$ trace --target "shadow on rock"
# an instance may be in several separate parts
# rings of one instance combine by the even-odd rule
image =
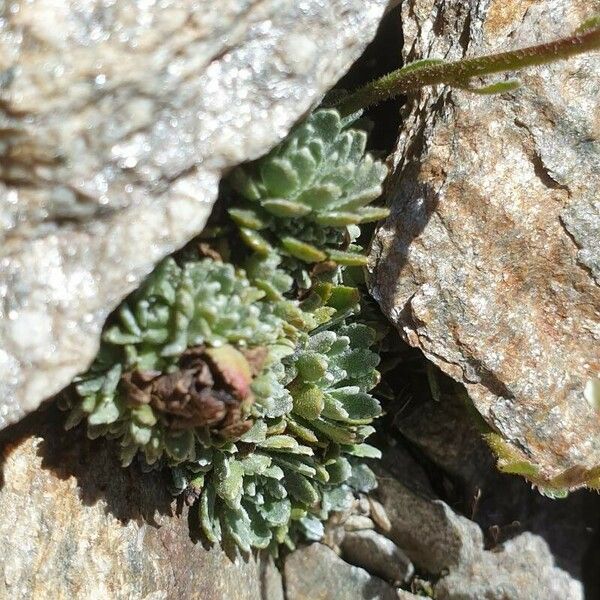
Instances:
[[[41,467],[62,481],[75,477],[77,484],[77,490],[81,503],[86,506],[91,506],[102,500],[106,503],[106,510],[124,524],[132,520],[158,527],[157,516],[162,515],[173,515],[175,508],[175,503],[167,488],[166,474],[159,472],[144,473],[135,465],[125,469],[121,467],[114,445],[104,439],[92,440],[88,439],[83,428],[79,427],[71,431],[64,431],[64,415],[51,403],[0,433],[0,490],[4,485],[4,463],[11,453],[30,438],[42,438],[37,447],[37,455],[42,458]]]

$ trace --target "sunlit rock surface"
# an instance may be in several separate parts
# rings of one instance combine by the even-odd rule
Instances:
[[[135,468],[121,470],[115,448],[99,440],[89,441],[82,430],[65,433],[61,415],[53,408],[36,414],[0,434],[0,548],[0,598],[25,598],[33,600],[48,598],[146,599],[157,600],[180,598],[203,600],[283,600],[281,577],[272,560],[260,555],[232,561],[220,547],[206,548],[190,539],[190,531],[195,532],[193,511],[176,515],[176,505],[167,490],[166,482],[156,473],[143,475]]]
[[[551,487],[576,487],[597,477],[586,471],[600,465],[600,291],[599,283],[600,213],[600,53],[534,69],[520,75],[524,86],[513,93],[489,97],[441,87],[424,91],[409,102],[397,149],[394,155],[395,174],[388,189],[392,214],[376,235],[372,256],[372,291],[409,343],[419,348],[444,371],[465,384],[474,403],[489,424],[511,443],[516,459],[534,464],[533,479]],[[450,1],[414,0],[403,5],[404,52],[407,62],[424,57],[454,59],[524,46],[565,35],[594,13],[591,3],[581,0],[534,2],[528,0]]]
[[[292,125],[335,83],[371,40],[387,1],[379,0],[167,0],[159,4],[140,0],[14,0],[0,6],[0,428],[19,419],[61,388],[88,365],[97,350],[99,333],[107,314],[150,272],[158,260],[182,245],[202,229],[214,201],[220,176],[231,166],[263,154],[283,138]]]

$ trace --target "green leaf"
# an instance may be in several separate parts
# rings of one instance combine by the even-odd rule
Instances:
[[[359,458],[380,459],[382,455],[380,450],[368,444],[364,443],[356,445],[345,446],[341,449],[346,453]]]
[[[377,487],[377,478],[370,468],[364,464],[360,463],[352,466],[352,473],[347,482],[350,487],[356,491],[366,493],[368,493]]]
[[[288,424],[287,425],[286,431],[295,436],[301,440],[310,444],[318,443],[318,439],[313,431],[308,428],[301,425],[288,416],[287,419]]]
[[[399,73],[405,74],[409,72],[425,69],[430,67],[439,65],[444,63],[446,61],[439,59],[430,59],[421,59],[410,63],[406,65],[399,70]]]
[[[151,427],[147,427],[141,426],[132,421],[130,424],[130,433],[134,441],[141,446],[146,445],[150,440],[152,435],[152,431]]]
[[[328,438],[333,441],[340,444],[353,444],[356,440],[356,434],[346,427],[342,427],[331,423],[322,419],[316,419],[311,423],[316,430],[320,432]]]
[[[285,469],[294,471],[308,477],[315,477],[317,472],[315,467],[305,462],[305,460],[311,460],[307,459],[302,460],[298,457],[290,456],[274,455],[273,460],[279,465]]]
[[[88,417],[88,423],[92,425],[109,424],[117,421],[120,415],[120,410],[116,403],[114,395],[108,396],[101,396],[93,411]]]
[[[253,536],[250,525],[250,520],[245,510],[241,509],[233,510],[224,506],[222,518],[225,531],[232,538],[242,551],[246,552],[250,552],[253,545]]]
[[[192,431],[186,430],[188,431],[176,432],[170,432],[165,437],[165,449],[169,456],[178,462],[182,462],[192,458],[194,449],[194,436]]]
[[[313,516],[306,516],[299,520],[302,527],[305,537],[309,540],[314,541],[319,541],[323,539],[324,533],[324,527],[323,522],[319,519]]]
[[[327,471],[329,474],[329,484],[338,485],[349,479],[353,471],[347,458],[340,456],[333,463],[326,466]]]
[[[298,448],[298,442],[293,437],[286,435],[274,435],[266,438],[263,442],[259,443],[259,445],[262,448],[278,450],[294,450]]]
[[[286,487],[292,497],[306,505],[311,506],[317,503],[320,497],[314,487],[306,477],[292,470],[288,470],[286,473],[285,478]]]
[[[273,248],[266,239],[255,231],[245,227],[239,229],[241,239],[253,250],[262,255],[267,255],[273,252]]]
[[[246,475],[262,475],[271,465],[272,461],[271,457],[263,454],[258,454],[256,452],[238,460],[238,462],[241,464]]]
[[[297,199],[297,202],[301,203],[318,212],[323,211],[334,205],[342,193],[341,187],[333,183],[323,183],[325,184],[316,185],[306,190],[299,195]]]
[[[305,216],[311,212],[311,208],[305,205],[295,201],[282,199],[275,199],[271,200],[266,200],[262,202],[262,205],[265,210],[277,217],[284,218],[295,218]]]
[[[241,463],[232,458],[231,459],[223,457],[219,462],[215,461],[215,488],[218,496],[222,498],[229,506],[235,509],[239,508],[242,494],[244,469]]]
[[[324,407],[324,393],[318,386],[310,384],[302,384],[293,386],[291,390],[293,401],[293,411],[298,415],[310,421],[317,419],[320,415]]]
[[[267,424],[262,420],[257,420],[253,425],[246,433],[241,436],[240,440],[247,443],[260,443],[266,439],[267,429]]]
[[[261,163],[261,176],[270,196],[278,198],[291,196],[298,189],[300,181],[298,176],[292,165],[287,160],[279,158],[269,158]]]
[[[463,87],[464,90],[480,95],[493,95],[511,92],[519,89],[523,84],[517,80],[508,80],[479,87],[467,86]]]
[[[151,406],[149,405],[142,405],[132,409],[131,414],[132,419],[136,420],[139,423],[151,427],[157,423],[157,419]]]
[[[232,173],[229,180],[235,190],[239,192],[241,195],[250,200],[257,200],[261,198],[261,193],[253,177],[252,177],[241,167],[237,167]]]
[[[266,224],[259,216],[257,212],[251,209],[233,208],[229,208],[228,212],[232,219],[238,226],[250,229],[251,230],[259,230],[264,228]]]
[[[366,223],[375,222],[386,218],[390,215],[390,210],[386,208],[382,207],[364,207],[358,209],[355,214],[357,215],[359,223]]]
[[[307,382],[312,382],[317,381],[323,377],[327,371],[328,363],[326,356],[325,355],[312,352],[302,352],[294,363],[295,366],[301,379]]]
[[[346,266],[366,266],[368,263],[368,257],[364,255],[352,252],[343,251],[331,249],[328,249],[328,257],[338,264]]]
[[[322,251],[318,249],[314,246],[292,237],[288,236],[281,239],[281,243],[284,250],[292,256],[308,263],[320,262],[326,259],[327,255]]]
[[[347,418],[352,421],[366,421],[366,423],[380,416],[382,412],[380,404],[374,397],[367,393],[361,392],[349,392],[347,388],[329,390],[329,395],[334,399],[340,402],[347,414]]]
[[[291,514],[291,502],[287,499],[277,500],[269,498],[258,509],[266,521],[268,521],[271,526],[280,526],[285,525],[289,522]]]
[[[291,155],[289,159],[295,169],[300,181],[300,186],[303,187],[307,186],[311,181],[315,173],[317,164],[313,156],[308,148],[304,147]]]
[[[332,287],[330,298],[328,300],[328,305],[334,308],[339,312],[347,311],[355,308],[360,303],[360,293],[358,288],[340,285]]]
[[[324,226],[339,227],[343,227],[348,225],[360,223],[360,218],[357,213],[350,211],[330,211],[332,212],[317,213],[311,218],[317,223]]]
[[[204,490],[201,496],[199,510],[201,527],[209,542],[214,543],[218,543],[222,540],[221,526],[219,521],[215,515],[215,511],[216,491],[213,485],[207,485]]]

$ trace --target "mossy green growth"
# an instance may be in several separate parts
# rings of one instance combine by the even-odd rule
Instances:
[[[387,174],[387,167],[365,151],[368,134],[351,126],[356,116],[344,119],[333,109],[316,110],[292,132],[286,141],[265,157],[248,166],[236,169],[228,181],[241,199],[228,212],[239,228],[242,239],[254,251],[265,255],[274,251],[308,264],[329,260],[341,265],[365,265],[365,258],[356,247],[350,245],[349,227],[381,219],[389,215],[386,208],[368,206],[382,193],[382,183]]]

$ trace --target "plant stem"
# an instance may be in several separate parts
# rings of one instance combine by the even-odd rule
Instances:
[[[566,59],[583,53],[600,49],[600,27],[596,26],[575,35],[532,47],[448,63],[428,64],[421,67],[417,64],[394,71],[368,84],[346,97],[341,99],[337,107],[344,116],[369,106],[426,86],[449,84],[464,87],[470,78],[523,69],[527,67],[540,65]]]

